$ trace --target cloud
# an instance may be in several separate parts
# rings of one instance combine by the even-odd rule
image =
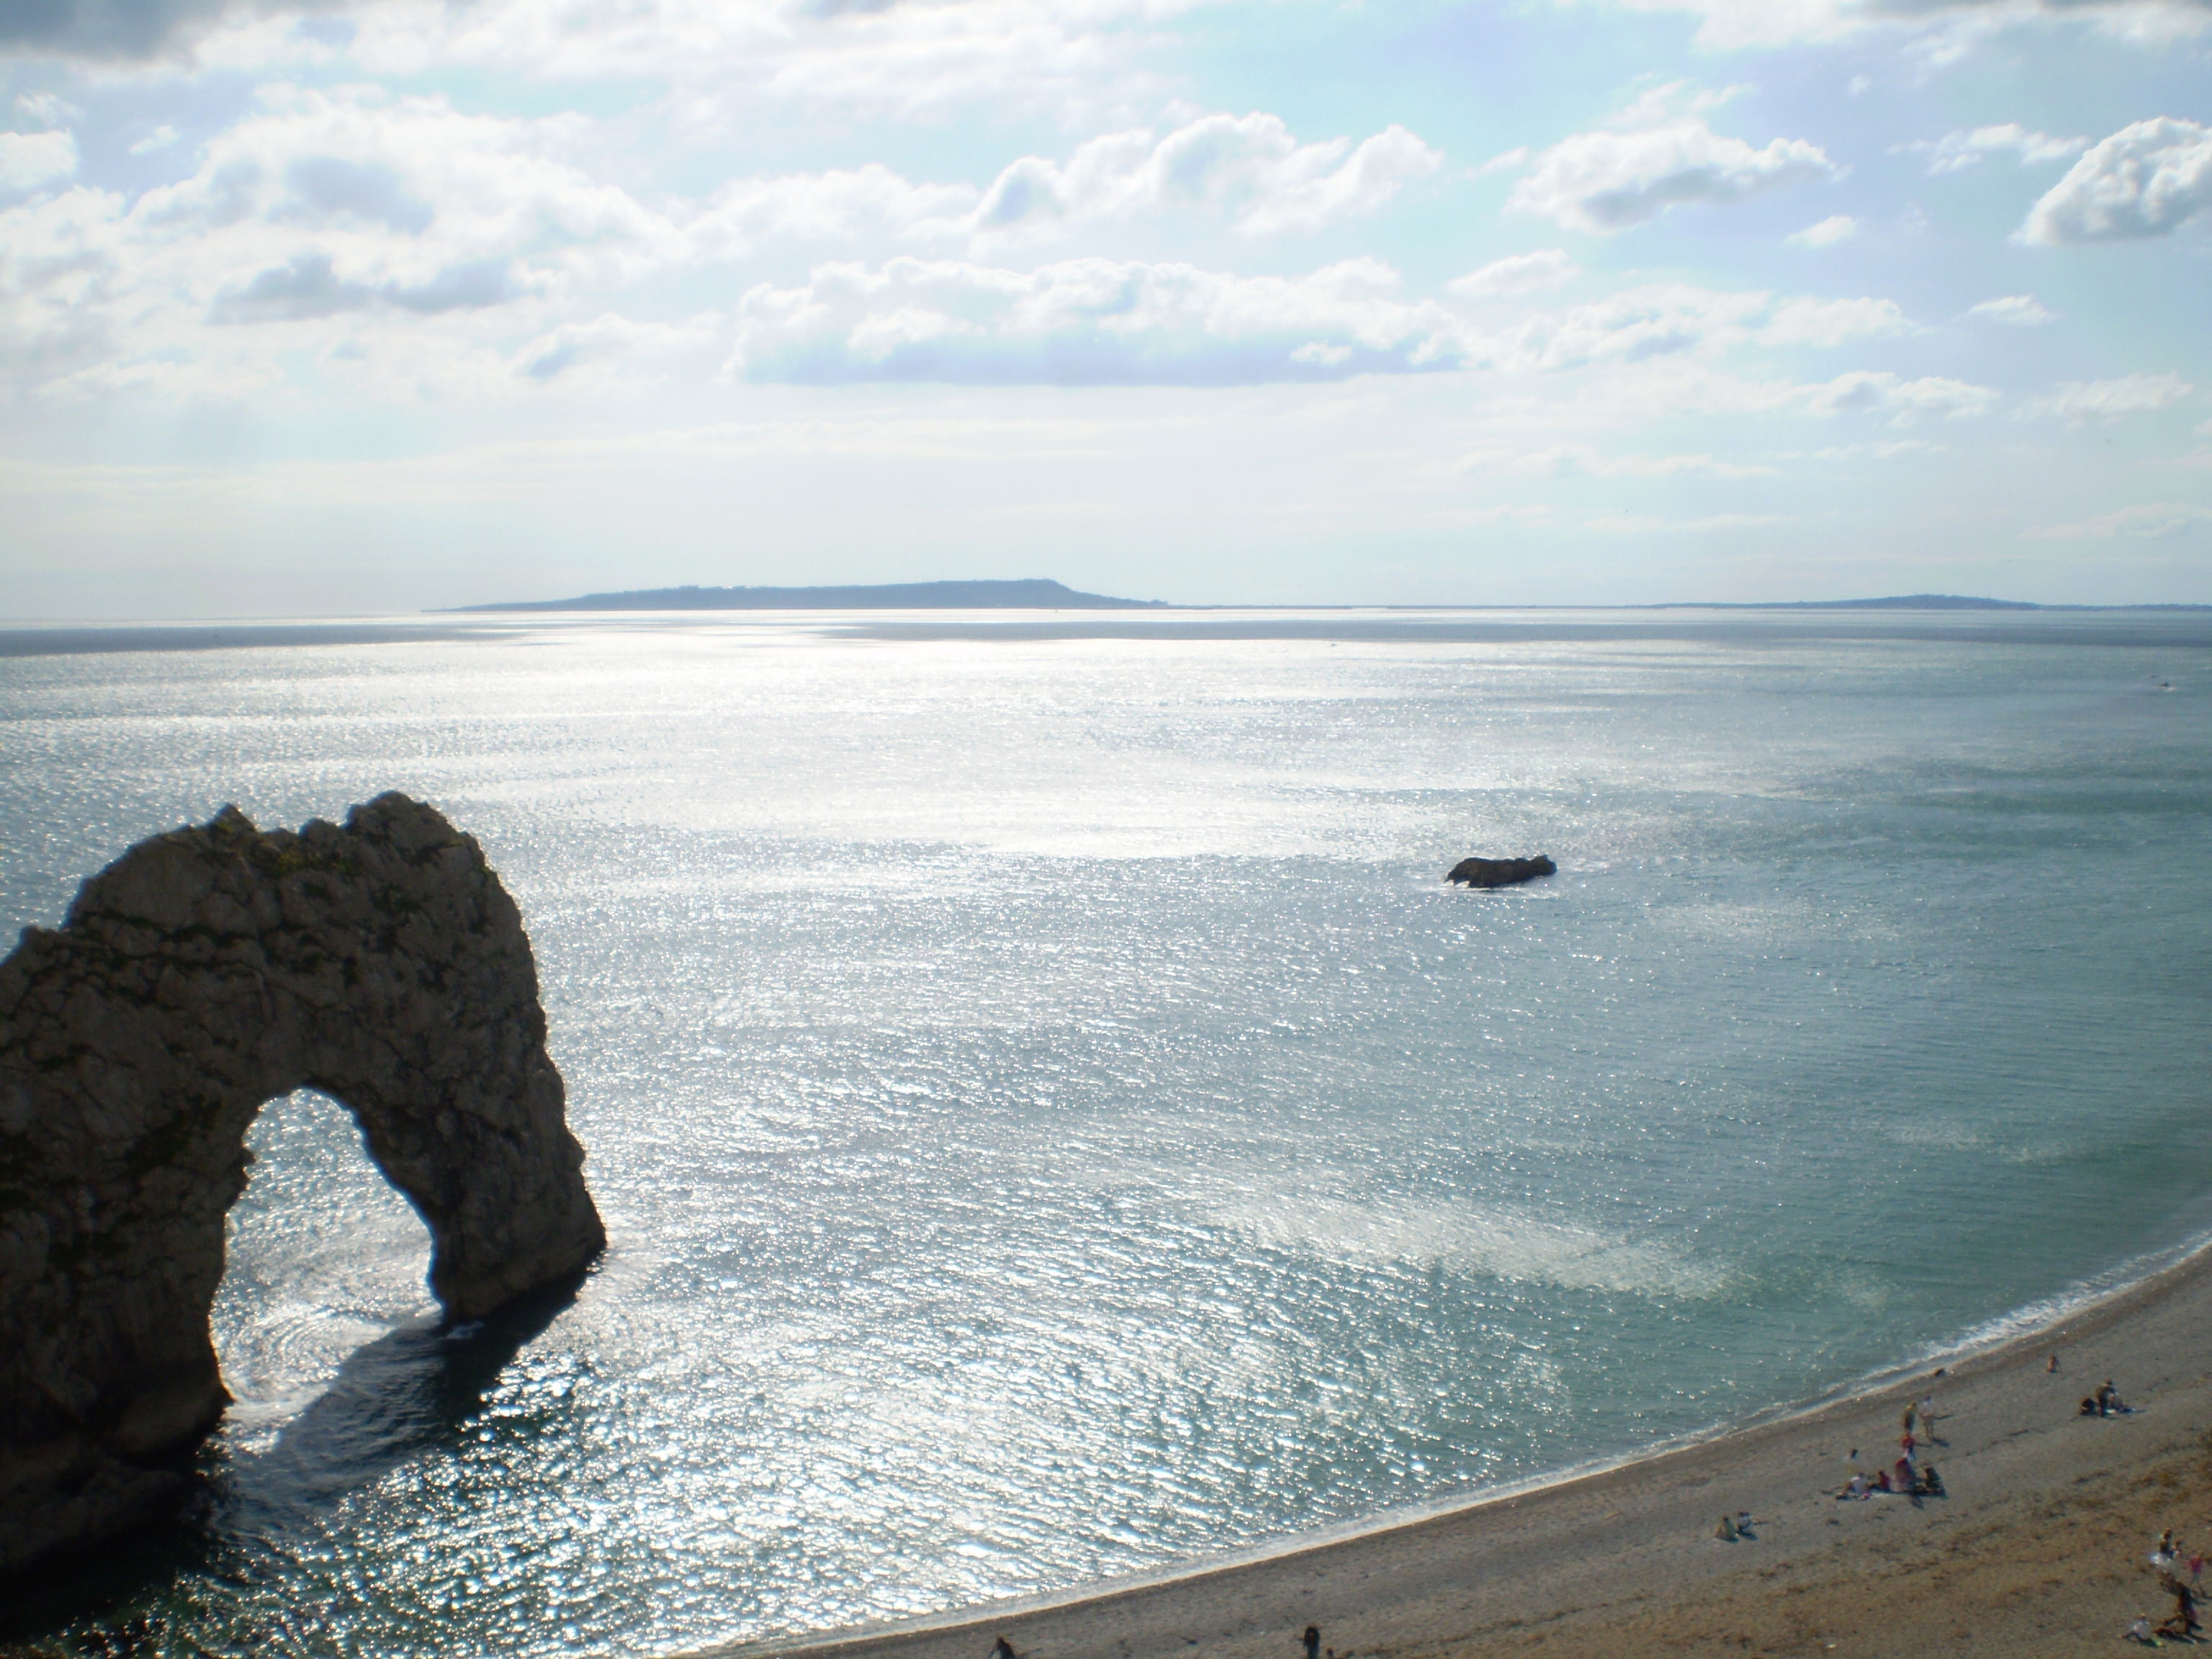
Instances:
[[[176,128],[167,124],[162,124],[128,147],[129,153],[135,155],[149,154],[167,147],[175,142],[179,136]]]
[[[2031,530],[2026,533],[2037,539],[2154,539],[2175,538],[2212,525],[2212,508],[2192,503],[2157,503],[2130,506],[2087,520],[2049,526]]]
[[[1501,367],[1558,369],[1608,361],[1637,362],[1671,354],[1722,349],[1747,343],[1777,346],[1834,346],[1852,339],[1894,335],[1911,326],[1893,301],[1875,299],[1824,300],[1796,297],[1777,303],[1770,293],[1717,291],[1683,283],[1661,283],[1631,289],[1559,314],[1539,313],[1521,323],[1490,356]]]
[[[1966,318],[2009,326],[2027,327],[2048,325],[2059,320],[2059,314],[2046,308],[2032,295],[2016,295],[1999,297],[1974,305],[1964,313]]]
[[[1825,219],[1784,238],[1788,244],[1811,248],[1826,247],[1850,240],[1856,235],[1860,228],[1858,221],[1850,216],[1836,215]]]
[[[1347,137],[1301,145],[1277,116],[1258,112],[1246,116],[1207,115],[1159,139],[1144,131],[1106,136],[1084,143],[1064,166],[1034,155],[1007,166],[985,193],[972,222],[978,232],[995,233],[1180,208],[1200,208],[1226,213],[1236,229],[1250,234],[1315,228],[1381,207],[1408,183],[1436,173],[1443,156],[1396,125],[1354,145]]]
[[[670,359],[692,353],[710,343],[720,331],[712,315],[703,315],[682,325],[641,323],[610,313],[587,322],[566,324],[531,342],[518,357],[517,371],[526,378],[544,382],[570,374],[580,368],[619,361],[628,367],[644,358]]]
[[[1644,515],[1612,514],[1595,515],[1583,520],[1583,528],[1604,533],[1631,534],[1705,533],[1717,531],[1771,528],[1795,521],[1784,516],[1771,514],[1721,514],[1691,519],[1670,520]]]
[[[1730,204],[1759,191],[1807,179],[1839,177],[1842,172],[1817,146],[1802,140],[1776,139],[1759,149],[1741,139],[1715,135],[1701,119],[1687,118],[1635,131],[1597,131],[1573,136],[1536,155],[1530,172],[1515,188],[1506,204],[1510,210],[1547,217],[1569,228],[1602,233],[1626,228],[1684,204]]]
[[[1448,292],[1472,300],[1510,296],[1555,289],[1580,274],[1579,269],[1564,250],[1552,249],[1502,258],[1446,283]]]
[[[2009,123],[1954,131],[1934,142],[1915,142],[1894,147],[1900,152],[1928,154],[1928,173],[1934,177],[1978,167],[1988,155],[2009,151],[2023,164],[2044,164],[2071,160],[2089,147],[2086,137],[2058,138]]]
[[[2031,413],[2061,418],[2077,425],[2095,422],[2111,422],[2126,415],[2153,412],[2167,408],[2186,398],[2194,388],[2177,373],[2139,374],[2100,381],[2065,383],[2055,392],[2035,401],[2028,407]]]
[[[1547,476],[1577,474],[1599,477],[1662,478],[1689,475],[1734,479],[1772,475],[1774,467],[1727,462],[1708,454],[1603,456],[1587,445],[1560,444],[1526,453],[1497,449],[1473,452],[1456,465],[1462,471],[1498,471]]]
[[[326,93],[266,88],[259,107],[206,144],[191,174],[131,199],[79,187],[0,212],[0,347],[15,382],[75,395],[162,386],[201,396],[237,396],[288,374],[278,354],[301,352],[302,328],[334,346],[343,328],[353,358],[320,360],[351,377],[380,371],[368,345],[427,382],[505,375],[501,330],[540,331],[545,309],[665,268],[690,251],[682,228],[566,158],[580,137],[574,118],[521,119],[464,114],[435,99],[393,99],[368,89]],[[511,324],[483,321],[509,309],[522,313]],[[443,337],[414,339],[428,325]],[[257,343],[270,324],[280,337]]]
[[[2212,130],[2185,118],[2160,118],[2133,124],[2095,144],[2032,209],[2019,234],[2027,242],[2051,245],[2144,238],[2168,234],[2212,204]]]
[[[1800,297],[1780,303],[1758,337],[1761,343],[1774,345],[1803,345],[1832,348],[1856,339],[1888,337],[1910,332],[1912,325],[1895,302],[1885,299],[1863,298],[1829,301]]]
[[[1908,427],[1923,417],[1958,420],[1986,415],[2002,400],[1996,390],[1943,377],[1923,377],[1909,380],[1887,371],[1853,371],[1822,385],[1795,389],[1794,395],[1802,398],[1808,411],[1820,416],[1853,412],[1889,413],[1893,427]]]
[[[755,287],[738,305],[730,372],[745,380],[808,384],[913,380],[978,384],[1110,384],[1230,385],[1337,379],[1361,373],[1407,373],[1458,367],[1465,351],[1461,325],[1434,302],[1408,303],[1396,297],[1397,273],[1371,258],[1346,261],[1300,277],[1238,276],[1177,264],[1082,258],[1021,271],[969,263],[900,258],[873,270],[860,264],[823,264],[799,288]]]
[[[339,278],[328,255],[311,253],[297,256],[287,265],[264,270],[243,284],[218,296],[210,313],[210,321],[222,324],[306,320],[383,305],[423,315],[498,305],[515,297],[518,289],[508,264],[499,260],[482,260],[448,265],[415,285],[390,281],[373,283]]]
[[[0,132],[0,192],[15,193],[33,190],[74,174],[79,158],[74,136],[65,131],[45,131],[29,134]]]
[[[228,0],[32,0],[0,8],[0,51],[23,51],[105,58],[149,58],[188,31],[216,22],[228,8]]]
[[[649,82],[686,90],[707,115],[732,99],[833,106],[841,122],[862,112],[928,113],[960,111],[978,99],[992,100],[997,115],[1030,112],[1071,124],[1163,102],[1166,84],[1143,66],[1163,43],[1158,23],[1196,0],[899,0],[893,3],[811,3],[806,0],[635,0],[634,3],[580,6],[575,0],[385,0],[360,12],[348,57],[372,74],[411,76],[472,68],[550,80]]]
[[[1719,48],[1774,47],[1840,40],[1874,28],[1937,37],[1939,48],[1948,56],[1962,49],[1975,34],[2008,24],[2064,21],[2086,22],[2116,38],[2154,41],[2201,31],[2212,24],[2212,8],[2206,0],[1620,0],[1632,9],[1689,14],[1701,17],[1700,43]]]
[[[84,118],[84,111],[49,90],[18,94],[15,100],[15,107],[20,118],[38,126],[49,127],[64,126]]]

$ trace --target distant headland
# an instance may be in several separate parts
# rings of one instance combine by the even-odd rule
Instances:
[[[568,599],[507,602],[450,608],[454,612],[495,612],[600,611],[881,609],[1108,609],[1166,608],[1165,601],[1123,599],[1076,591],[1050,579],[961,580],[848,586],[705,587],[695,586],[591,594]]]
[[[2076,605],[2049,605],[1982,597],[1929,593],[1852,599],[1745,602],[1685,601],[1653,605],[1644,608],[1656,610],[1821,610],[1841,611],[1875,610],[2030,611],[2107,609],[2130,611],[2202,611],[2211,607],[2191,604],[2162,604],[2100,606]]]

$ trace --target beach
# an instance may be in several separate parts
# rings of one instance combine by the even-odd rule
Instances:
[[[1993,1349],[1913,1372],[1833,1404],[1535,1490],[1249,1560],[1058,1601],[990,1608],[803,1644],[757,1644],[713,1650],[720,1656],[780,1654],[816,1659],[982,1659],[1000,1634],[1026,1659],[1137,1659],[1197,1651],[1229,1659],[1292,1659],[1310,1624],[1339,1659],[1416,1659],[1459,1654],[2046,1655],[2116,1651],[2136,1614],[2160,1621],[2173,1610],[2147,1562],[2160,1531],[2172,1527],[2192,1550],[2212,1539],[2212,1256],[2201,1251],[2179,1266]],[[1855,1447],[1865,1468],[1894,1459],[1903,1407],[1932,1395],[1936,1440],[1923,1455],[1941,1470],[1945,1496],[1838,1500]],[[2081,1417],[2077,1402],[2109,1377],[2135,1410],[2112,1418]],[[1720,1516],[1750,1512],[1753,1535],[1730,1543],[1715,1535]]]

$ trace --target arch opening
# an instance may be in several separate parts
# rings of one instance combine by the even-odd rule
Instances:
[[[226,1436],[241,1449],[260,1449],[290,1419],[330,1388],[354,1352],[399,1330],[423,1330],[439,1323],[442,1313],[428,1285],[433,1243],[425,1220],[374,1160],[357,1117],[344,1102],[319,1091],[301,1088],[263,1106],[246,1135],[251,1160],[245,1189],[225,1216],[224,1269],[210,1311],[210,1328],[227,1395]]]

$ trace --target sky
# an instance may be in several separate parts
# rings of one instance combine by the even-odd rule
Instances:
[[[1840,598],[1929,591],[2070,603],[2212,603],[2212,0],[0,0],[0,617],[20,619],[362,614],[644,586],[1049,576],[1085,589],[1188,603],[1573,605]]]

